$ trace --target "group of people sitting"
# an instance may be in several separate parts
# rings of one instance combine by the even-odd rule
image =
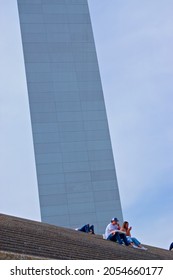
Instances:
[[[104,238],[105,239],[112,241],[117,242],[122,245],[131,246],[134,248],[138,248],[140,249],[147,250],[136,238],[131,236],[131,231],[132,227],[129,227],[129,223],[126,221],[124,222],[122,226],[120,226],[118,222],[119,222],[117,218],[112,218],[110,223],[107,226],[105,231]],[[87,232],[85,233],[95,234],[94,231],[94,225],[91,225],[87,224],[77,229],[78,231]]]
[[[131,246],[131,247],[140,249],[147,250],[141,243],[141,242],[134,237],[131,236],[131,232],[132,228],[131,225],[129,228],[129,223],[126,221],[125,220],[121,227],[119,224],[119,220],[116,218],[112,218],[110,223],[107,226],[105,232],[105,234],[103,234],[103,238],[105,239],[119,243],[121,245]],[[77,229],[76,230],[84,232],[91,234],[95,234],[94,231],[94,225],[87,224]],[[173,241],[170,245],[169,250],[173,251]]]
[[[132,246],[133,248],[137,248],[145,250],[147,250],[136,238],[131,236],[131,231],[132,227],[129,227],[129,223],[126,221],[124,222],[122,226],[120,226],[118,222],[119,222],[117,218],[112,218],[110,223],[107,225],[104,236],[105,238],[105,239],[117,242],[121,245]]]

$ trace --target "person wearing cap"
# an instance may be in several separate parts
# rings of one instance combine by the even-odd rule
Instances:
[[[129,244],[129,242],[128,242],[125,234],[119,232],[120,228],[119,224],[118,223],[118,219],[116,218],[112,218],[110,223],[107,226],[105,232],[105,237],[107,240],[111,240],[112,241],[117,242],[122,245],[123,243],[124,242],[127,247]]]

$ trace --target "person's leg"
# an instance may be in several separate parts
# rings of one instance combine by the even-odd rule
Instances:
[[[118,241],[119,244],[122,244],[121,238],[120,238],[118,233],[114,234],[111,233],[108,237],[107,240],[113,241],[116,242]]]
[[[133,241],[131,237],[130,236],[126,236],[128,243],[133,243]]]
[[[116,234],[110,234],[107,239],[115,242],[117,241],[119,244],[123,244],[123,243],[120,237],[119,233],[114,233]]]
[[[116,242],[116,239],[114,234],[113,236],[112,232],[107,238],[107,240],[114,241]]]
[[[132,242],[136,245],[136,246],[141,247],[141,243],[134,237],[131,237]]]
[[[129,243],[127,239],[125,234],[120,234],[120,238],[122,239],[126,246],[130,245],[129,244]]]
[[[90,229],[89,228],[89,224],[87,224],[86,227],[86,233],[89,233]]]
[[[117,231],[115,234],[110,234],[107,239],[107,240],[111,240],[112,241],[117,242],[122,245],[123,243],[121,239],[120,235]]]
[[[133,242],[134,246],[132,247],[136,247],[140,249],[146,250],[148,249],[144,247],[135,237],[131,237],[131,239]]]
[[[115,237],[118,242],[118,243],[122,245],[123,244],[121,236],[117,231],[115,234]],[[123,235],[124,235],[124,234],[123,233]]]
[[[87,225],[89,224],[85,225],[79,229],[77,230],[88,233],[89,231],[89,225]]]
[[[90,231],[93,235],[94,233],[94,225],[91,225],[89,228],[89,233]]]

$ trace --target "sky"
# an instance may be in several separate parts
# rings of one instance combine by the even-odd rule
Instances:
[[[142,243],[168,249],[170,244],[173,240],[173,129],[172,123],[173,115],[173,19],[172,15],[173,7],[173,0],[147,0],[143,1],[135,0],[88,0],[97,52],[107,112],[115,163],[122,206],[124,220],[128,220],[132,228],[132,235],[138,238]],[[0,0],[0,136],[0,213],[12,215],[40,221],[40,215],[31,126],[22,48],[16,0]]]

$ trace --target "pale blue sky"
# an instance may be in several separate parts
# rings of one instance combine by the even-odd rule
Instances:
[[[132,233],[142,242],[167,249],[173,240],[173,145],[173,128],[172,124],[173,108],[173,58],[172,54],[173,44],[173,0],[167,0],[129,0],[88,0],[89,4],[101,75],[113,148],[124,219],[129,221],[133,228]],[[16,0],[0,0],[0,75],[1,79],[0,86],[0,129],[1,133],[0,142],[0,212],[36,220],[40,219],[36,178],[28,101],[25,78],[18,16]]]

